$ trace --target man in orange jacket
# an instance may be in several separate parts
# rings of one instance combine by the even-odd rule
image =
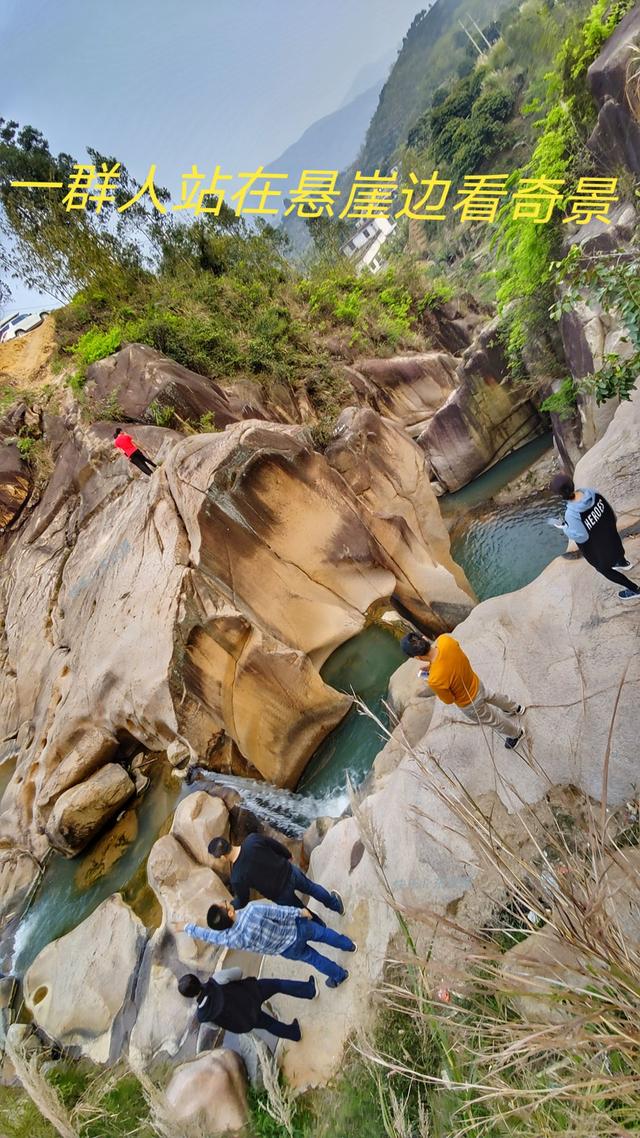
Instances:
[[[524,707],[502,694],[488,691],[472,668],[470,662],[455,638],[446,634],[439,636],[433,643],[417,632],[411,632],[402,639],[401,646],[406,655],[424,661],[425,665],[418,674],[427,680],[436,697],[446,704],[455,704],[467,718],[493,728],[505,738],[505,747],[512,750],[525,733],[511,717],[523,714]]]

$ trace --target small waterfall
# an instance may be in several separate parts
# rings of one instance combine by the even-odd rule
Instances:
[[[340,817],[348,807],[349,801],[346,789],[320,797],[309,796],[278,788],[270,783],[198,769],[198,779],[237,791],[241,797],[243,806],[252,811],[258,818],[291,837],[300,838],[315,819],[321,816]]]

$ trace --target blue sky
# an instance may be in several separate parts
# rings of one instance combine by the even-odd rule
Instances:
[[[0,0],[0,116],[31,123],[43,131],[54,152],[65,150],[82,160],[87,144],[121,159],[139,179],[155,161],[159,179],[178,199],[181,173],[196,163],[205,171],[219,163],[230,174],[265,164],[286,149],[312,122],[338,108],[360,69],[398,46],[421,4],[419,0],[195,0],[26,0]],[[17,308],[31,297],[17,282],[13,293]]]

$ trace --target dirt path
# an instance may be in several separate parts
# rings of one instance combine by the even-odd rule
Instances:
[[[19,338],[0,345],[0,385],[15,387],[17,395],[23,390],[33,388],[56,379],[50,371],[49,364],[55,346],[54,321],[50,316],[45,318],[42,324],[32,331]]]

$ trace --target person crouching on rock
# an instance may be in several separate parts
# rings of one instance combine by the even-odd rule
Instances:
[[[139,449],[130,435],[119,428],[114,432],[113,438],[115,447],[124,453],[131,463],[135,466],[143,473],[150,476],[157,467],[155,463]]]
[[[576,489],[573,481],[567,474],[558,474],[551,480],[550,489],[567,503],[564,523],[550,519],[550,523],[563,531],[567,537],[575,542],[581,555],[596,571],[609,580],[622,587],[618,594],[619,598],[626,601],[640,598],[640,587],[618,570],[632,568],[632,564],[626,557],[624,548],[617,529],[617,518],[610,504],[598,491],[591,489]]]
[[[282,844],[266,835],[254,833],[249,835],[240,846],[233,846],[223,837],[214,838],[208,845],[208,852],[215,859],[225,858],[227,865],[233,897],[233,905],[236,910],[246,907],[251,889],[279,905],[303,908],[303,902],[298,896],[298,892],[311,897],[338,915],[344,915],[344,906],[341,896],[335,891],[330,892],[322,886],[309,879],[291,859],[291,852]]]
[[[196,1017],[200,1023],[212,1023],[225,1030],[238,1034],[246,1033],[258,1028],[269,1032],[274,1036],[298,1042],[301,1038],[301,1031],[297,1018],[288,1024],[273,1017],[262,1010],[262,1003],[276,995],[286,995],[297,999],[312,1000],[317,994],[316,982],[312,975],[306,982],[282,979],[259,979],[252,977],[243,979],[241,969],[236,967],[221,971],[203,983],[193,974],[182,975],[178,983],[179,991],[185,998],[197,999]]]
[[[425,662],[425,667],[419,671],[420,678],[425,678],[436,696],[445,704],[455,704],[468,719],[491,727],[504,737],[506,749],[513,749],[525,733],[513,717],[524,713],[524,706],[499,693],[487,690],[475,672],[457,640],[448,634],[440,635],[433,643],[417,632],[410,632],[401,640],[401,648],[406,655]]]
[[[183,931],[190,936],[208,943],[265,955],[280,955],[288,959],[306,963],[327,977],[326,983],[329,988],[336,988],[348,978],[348,971],[311,948],[309,942],[319,942],[347,952],[356,952],[356,946],[351,939],[313,920],[308,910],[270,904],[266,902],[254,902],[237,912],[232,904],[226,902],[221,905],[212,905],[207,912],[208,929],[191,923],[172,927],[177,931]]]

